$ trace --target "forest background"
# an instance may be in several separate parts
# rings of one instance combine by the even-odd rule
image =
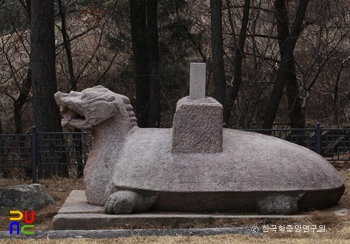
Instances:
[[[129,97],[134,107],[140,127],[171,127],[177,101],[188,94],[190,62],[205,62],[207,66],[207,95],[216,98],[224,107],[224,122],[229,128],[256,128],[289,127],[295,128],[314,127],[317,120],[326,127],[348,127],[350,118],[349,64],[350,52],[350,2],[346,0],[331,1],[325,0],[290,1],[282,0],[210,0],[205,1],[167,0],[107,0],[103,1],[83,0],[1,0],[0,8],[0,134],[28,133],[33,125],[37,125],[39,131],[60,131],[60,118],[58,108],[52,95],[58,90],[65,92],[101,85]]]

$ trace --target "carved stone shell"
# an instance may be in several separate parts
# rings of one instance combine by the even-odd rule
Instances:
[[[339,199],[343,192],[344,184],[342,179],[332,165],[319,155],[304,147],[270,136],[260,134],[228,129],[223,130],[223,151],[219,153],[206,154],[196,153],[171,153],[171,145],[172,131],[168,129],[138,129],[129,135],[116,164],[113,179],[114,184],[119,188],[136,189],[163,192],[252,192],[325,191],[338,189],[337,198]]]

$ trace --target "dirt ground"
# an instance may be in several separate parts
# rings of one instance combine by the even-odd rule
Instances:
[[[350,241],[350,212],[343,216],[336,216],[333,211],[341,209],[350,209],[350,196],[349,192],[350,186],[350,162],[339,162],[333,164],[344,180],[346,188],[345,192],[337,206],[328,209],[311,212],[307,218],[300,220],[256,220],[252,221],[242,220],[216,221],[212,223],[200,224],[193,223],[174,226],[171,224],[165,226],[153,225],[152,224],[145,226],[136,225],[126,227],[135,229],[140,228],[155,228],[159,229],[166,228],[183,228],[222,227],[241,227],[245,226],[249,227],[256,226],[260,228],[264,226],[280,225],[284,226],[289,225],[325,225],[325,233],[318,233],[317,236],[322,235],[328,239],[336,238]],[[71,191],[77,189],[83,189],[83,184],[82,179],[55,177],[48,179],[42,179],[37,182],[44,186],[54,199],[56,203],[52,205],[35,212],[35,230],[51,230],[51,223],[52,219],[60,208]],[[300,239],[307,238],[315,238],[317,234],[311,233],[288,233],[282,232],[270,232],[263,234],[268,237],[285,239],[294,238]],[[30,184],[31,180],[18,178],[14,179],[0,179],[0,186],[6,186],[22,184]],[[0,216],[0,231],[8,231],[9,220],[9,216]]]

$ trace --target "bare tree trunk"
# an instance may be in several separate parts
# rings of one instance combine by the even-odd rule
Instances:
[[[129,0],[131,30],[132,46],[134,57],[135,76],[134,79],[136,87],[136,102],[135,111],[138,122],[139,127],[149,127],[149,116],[150,94],[149,66],[148,54],[146,18],[146,4],[145,0]]]
[[[150,101],[149,124],[150,127],[160,127],[160,82],[158,70],[159,62],[158,38],[157,15],[157,0],[147,0],[147,28],[148,44],[149,56],[150,92]]]
[[[32,71],[33,99],[34,113],[35,121],[38,131],[45,131],[49,132],[57,131],[61,131],[60,118],[59,110],[54,99],[54,95],[57,90],[55,63],[55,47],[54,24],[54,0],[32,0],[31,17],[31,52],[30,59]]]
[[[222,25],[222,0],[210,0],[211,16],[211,34],[212,56],[213,75],[214,85],[214,97],[217,101],[221,103],[224,109],[224,115],[227,107],[225,105],[226,101],[226,82],[224,66],[223,53],[223,48]]]
[[[291,60],[291,64],[287,73],[285,77],[285,81],[286,93],[288,101],[289,116],[290,126],[293,128],[304,128],[306,122],[305,115],[302,111],[302,106],[301,100],[299,97],[299,87],[296,74],[294,55],[292,54]],[[277,30],[278,34],[277,36],[280,48],[281,60],[285,54],[284,51],[284,46],[286,42],[289,35],[289,29],[288,14],[286,6],[285,0],[275,0],[275,14],[277,22]]]
[[[35,123],[39,132],[61,132],[60,115],[58,107],[55,102],[54,95],[57,90],[55,59],[55,46],[54,23],[54,0],[31,0],[31,49],[30,60],[32,72],[32,83],[34,115]],[[61,163],[65,162],[65,157],[57,158],[55,152],[62,149],[57,147],[57,140],[61,140],[61,145],[64,145],[63,138],[57,139],[47,141],[50,154],[46,160],[42,163],[52,163],[52,158],[59,161]],[[52,174],[56,173],[56,168],[50,165],[45,167],[45,176],[48,177]],[[67,167],[61,167],[59,173],[62,175],[68,175]]]
[[[71,90],[76,91],[77,89],[77,81],[75,77],[73,63],[72,54],[71,50],[69,37],[67,32],[66,21],[66,12],[65,8],[62,3],[62,0],[58,0],[59,9],[59,13],[61,20],[61,29],[64,47],[66,52],[68,67],[69,74],[70,78]]]
[[[302,29],[302,24],[306,11],[309,0],[304,1],[299,1],[299,4],[295,20],[292,26],[293,27],[288,37],[283,45],[283,55],[281,58],[281,63],[278,70],[275,84],[270,98],[267,110],[265,114],[264,120],[262,128],[266,129],[270,129],[272,128],[283,93],[283,91],[286,81],[286,77],[293,63],[293,54],[296,43]]]
[[[250,1],[251,0],[245,0],[244,6],[243,13],[241,28],[239,37],[238,44],[235,49],[235,64],[234,79],[233,86],[230,91],[227,101],[226,106],[227,106],[226,111],[224,114],[224,121],[227,125],[229,122],[230,116],[233,106],[234,103],[237,98],[238,94],[242,81],[242,70],[243,54],[247,31],[249,19]]]

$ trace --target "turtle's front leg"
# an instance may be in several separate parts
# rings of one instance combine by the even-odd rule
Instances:
[[[141,194],[133,191],[125,190],[119,190],[109,196],[105,205],[105,212],[109,214],[125,214],[143,212],[147,211],[154,206],[158,198],[158,193],[153,193]]]

